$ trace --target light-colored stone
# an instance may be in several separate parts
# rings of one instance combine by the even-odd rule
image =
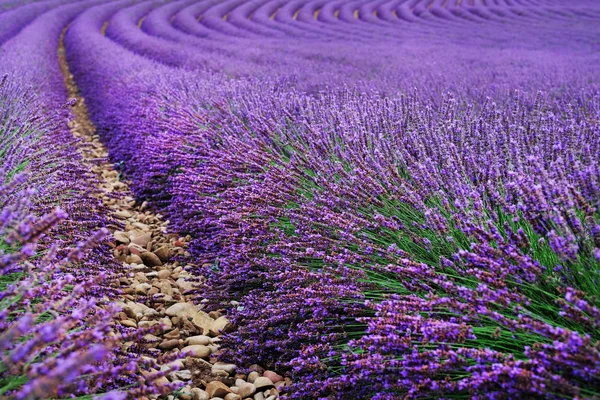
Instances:
[[[129,238],[130,242],[145,248],[152,238],[150,233],[135,229],[129,232]]]
[[[186,340],[186,344],[191,345],[210,345],[212,342],[211,338],[207,336],[203,335],[199,335],[195,336],[189,337]]]
[[[185,381],[191,379],[192,375],[190,370],[183,370],[175,372],[175,375],[180,379]]]
[[[125,210],[119,210],[115,212],[115,214],[117,217],[125,219],[128,218],[132,217],[133,214],[129,211]]]
[[[259,392],[254,395],[254,400],[265,400],[265,398],[262,392]]]
[[[263,376],[269,378],[273,383],[277,383],[278,382],[283,381],[283,377],[275,372],[267,370],[263,374]]]
[[[222,316],[213,321],[209,332],[215,336],[219,335],[228,327],[229,323],[228,319],[226,317]]]
[[[238,388],[238,393],[242,398],[251,397],[256,391],[256,387],[251,383],[245,382],[240,380],[236,380],[236,385]]]
[[[184,278],[178,278],[176,281],[176,283],[179,287],[184,293],[193,289],[194,287],[194,283]]]
[[[136,254],[131,254],[126,257],[126,262],[129,264],[143,264],[143,262],[140,256]]]
[[[196,306],[191,303],[176,303],[168,308],[165,312],[166,315],[172,317],[187,318],[191,318],[195,317],[198,312]]]
[[[116,231],[113,233],[113,237],[117,243],[129,244],[130,240],[127,233],[122,231]]]
[[[231,393],[230,389],[223,383],[219,381],[211,381],[213,382],[209,382],[206,386],[206,391],[208,394],[210,398],[215,397],[223,397],[230,393]]]
[[[239,394],[231,393],[230,393],[225,396],[224,400],[241,400],[241,396],[237,395]]]
[[[251,372],[250,372],[247,379],[249,383],[254,383],[257,378],[261,376],[260,375],[257,371],[253,371]]]
[[[207,358],[211,355],[211,351],[207,346],[199,345],[190,345],[190,346],[183,347],[182,352],[189,356],[201,358]]]
[[[137,324],[135,321],[128,319],[124,320],[122,320],[121,319],[120,324],[124,326],[133,328],[137,328]]]
[[[129,243],[127,246],[129,250],[132,254],[138,255],[138,256],[147,251],[146,250],[144,247],[143,247],[134,243]]]
[[[180,337],[180,332],[178,328],[175,329],[163,335],[164,338],[167,339],[179,339]]]
[[[212,371],[214,372],[218,370],[222,370],[230,374],[234,373],[236,369],[236,365],[228,363],[218,362],[217,362],[212,366]]]
[[[140,294],[142,295],[147,293],[152,287],[150,284],[146,283],[142,283],[135,286],[135,292],[136,294]]]
[[[160,271],[158,271],[157,276],[157,277],[162,280],[166,279],[170,276],[171,272],[170,270],[166,269]]]
[[[257,377],[253,383],[255,387],[256,387],[258,391],[263,391],[270,388],[275,387],[273,383],[269,378],[265,377]]]
[[[209,400],[209,396],[207,392],[201,389],[197,388],[192,388],[191,390],[192,396],[192,400]]]
[[[203,334],[208,334],[211,329],[213,325],[214,321],[208,314],[202,311],[197,311],[193,317],[192,321],[194,325],[201,329]]]

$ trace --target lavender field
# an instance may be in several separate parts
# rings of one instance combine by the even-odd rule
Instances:
[[[0,0],[0,399],[134,399],[233,400],[326,399],[600,399],[600,1],[587,0]]]

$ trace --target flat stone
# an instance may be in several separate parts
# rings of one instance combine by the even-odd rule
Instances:
[[[191,390],[192,396],[192,400],[209,400],[209,396],[207,392],[201,389],[197,388],[192,388]]]
[[[166,340],[162,342],[158,345],[158,348],[164,350],[170,350],[175,348],[179,346],[179,340],[177,339],[169,339],[171,340]]]
[[[175,329],[163,335],[164,338],[169,339],[179,339],[180,337],[180,332],[178,328]]]
[[[213,366],[212,368],[213,372],[218,370],[222,370],[230,374],[234,373],[236,369],[236,365],[228,363],[218,362],[216,362]]]
[[[180,379],[185,381],[191,379],[192,375],[191,371],[189,370],[183,369],[185,370],[182,370],[175,372],[175,375]]]
[[[162,262],[154,253],[147,251],[142,253],[141,252],[140,256],[144,264],[150,267],[162,266]]]
[[[186,340],[186,344],[191,345],[210,345],[212,342],[211,338],[207,336],[203,335],[199,335],[195,336],[189,337]]]
[[[115,212],[115,215],[120,218],[129,218],[133,216],[134,215],[130,212],[126,210],[119,210]]]
[[[254,400],[265,400],[265,398],[262,392],[259,392],[254,395]]]
[[[208,393],[209,397],[209,398],[218,397],[224,397],[232,391],[223,383],[219,381],[211,381],[213,382],[209,382],[206,386],[206,392]]]
[[[237,394],[233,393],[230,393],[225,396],[224,400],[241,400],[241,396]]]
[[[256,387],[251,383],[246,382],[239,380],[236,381],[236,385],[238,388],[238,393],[242,398],[251,397],[256,391]]]
[[[130,242],[138,245],[142,247],[145,247],[151,240],[151,233],[142,231],[137,229],[129,232],[129,238]]]
[[[267,370],[262,375],[270,379],[273,383],[277,383],[278,382],[283,381],[283,377],[275,372]]]
[[[129,243],[127,247],[131,253],[139,256],[140,255],[145,252],[146,252],[146,249],[143,247],[134,243]]]
[[[257,371],[253,371],[251,372],[250,372],[247,379],[249,383],[254,383],[257,378],[261,376],[260,375]]]
[[[194,283],[184,278],[178,278],[176,281],[176,283],[183,292],[186,292],[194,289]]]
[[[217,337],[219,335],[228,327],[229,323],[228,319],[226,317],[222,316],[215,320],[212,324],[210,328],[210,333]]]
[[[171,271],[167,269],[163,269],[165,270],[158,271],[157,276],[158,278],[162,280],[166,279],[171,275]]]
[[[137,326],[136,322],[132,320],[127,319],[125,320],[120,321],[120,324],[124,326],[133,328],[137,328]]]
[[[202,358],[207,358],[210,356],[211,352],[210,348],[206,346],[200,345],[190,345],[183,348],[182,352],[189,356],[193,357]]]
[[[171,257],[172,253],[168,245],[164,245],[162,246],[153,252],[158,256],[161,261],[165,262]]]
[[[186,318],[191,318],[195,317],[198,311],[195,305],[191,303],[176,303],[168,308],[165,312],[166,315],[172,317]]]
[[[127,233],[126,233],[122,231],[116,231],[113,233],[113,237],[117,243],[127,244],[131,241],[130,240],[128,236]]]
[[[203,330],[202,334],[208,334],[211,329],[213,325],[214,321],[208,314],[202,311],[197,311],[193,317],[192,321],[194,325]]]
[[[258,377],[253,383],[257,390],[261,391],[274,387],[274,384],[269,378],[265,377]]]

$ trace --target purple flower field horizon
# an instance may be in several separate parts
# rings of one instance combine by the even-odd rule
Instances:
[[[585,0],[0,0],[0,399],[60,398],[237,400],[314,399],[600,399],[600,2]]]

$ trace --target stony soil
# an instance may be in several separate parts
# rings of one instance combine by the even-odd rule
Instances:
[[[127,184],[108,160],[108,152],[95,132],[95,128],[89,118],[84,99],[79,94],[67,64],[62,37],[59,48],[59,59],[70,98],[76,99],[73,109],[76,118],[68,123],[73,135],[81,140],[79,150],[84,161],[95,175],[100,187],[99,197],[111,211],[116,219],[122,221],[123,228],[112,226],[107,227],[112,233],[111,247],[114,255],[128,272],[120,280],[121,298],[113,300],[123,309],[118,315],[116,323],[132,328],[155,326],[156,332],[144,336],[145,347],[159,350],[168,359],[177,360],[163,367],[166,372],[174,365],[178,369],[161,378],[162,383],[175,382],[184,387],[177,395],[178,399],[211,400],[273,400],[279,398],[279,390],[292,382],[272,371],[267,371],[256,365],[251,367],[249,375],[236,373],[236,365],[217,362],[219,336],[230,327],[227,318],[218,312],[205,313],[200,305],[193,304],[189,299],[191,293],[202,280],[187,273],[194,261],[186,248],[191,238],[169,233],[169,221],[164,220],[162,216],[147,209],[146,203],[137,204]],[[167,399],[176,398],[172,393]]]

